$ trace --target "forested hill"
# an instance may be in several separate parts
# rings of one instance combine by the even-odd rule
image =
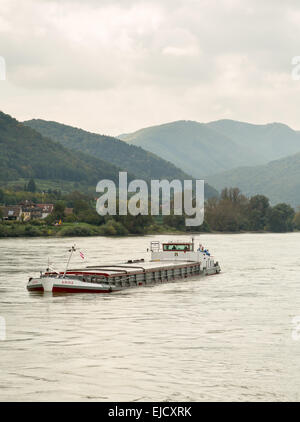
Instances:
[[[243,167],[224,172],[208,177],[208,181],[214,185],[217,189],[221,189],[225,187],[237,187],[241,189],[243,193],[249,196],[257,194],[262,194],[268,197],[273,205],[281,202],[285,202],[295,207],[300,206],[300,153],[298,153],[278,160],[272,161],[265,165]]]
[[[97,183],[100,179],[107,178],[117,181],[119,169],[111,164],[96,158],[85,155],[81,153],[76,153],[65,148],[60,144],[44,137],[33,129],[24,125],[8,115],[0,111],[0,180],[5,181],[31,177],[39,179],[75,181],[86,183]]]
[[[136,177],[144,180],[159,179],[164,179],[171,180],[178,179],[180,180],[191,179],[190,174],[182,171],[169,161],[165,160],[150,152],[146,151],[140,147],[130,145],[125,142],[113,137],[93,133],[67,125],[51,121],[47,121],[40,119],[33,119],[22,123],[38,131],[43,135],[60,143],[66,147],[75,151],[79,151],[102,159],[119,167],[129,173],[133,173]],[[218,196],[218,192],[211,186],[205,183],[205,198]]]
[[[256,163],[256,157],[250,150],[243,146],[238,145],[228,137],[218,132],[204,124],[192,121],[178,121],[174,122],[146,128],[133,133],[120,135],[121,139],[135,146],[139,146],[156,154],[164,158],[169,157],[169,160],[187,172],[189,170],[193,176],[199,178],[224,170],[251,163]]]
[[[246,146],[261,159],[257,159],[255,164],[265,164],[271,161],[279,159],[300,152],[300,134],[288,126],[282,123],[254,124],[226,119],[208,123],[207,126],[233,140],[238,146]],[[250,161],[247,165],[251,165]]]
[[[286,125],[279,123],[274,123],[258,125],[230,120],[221,120],[205,124],[192,121],[179,121],[141,129],[133,133],[120,135],[119,138],[129,143],[143,148],[157,154],[163,158],[167,156],[170,161],[184,170],[189,172],[196,177],[203,177],[242,166],[248,166],[266,164],[270,161],[282,158],[286,156],[300,152],[300,134]]]
[[[140,147],[129,145],[125,142],[113,137],[101,135],[56,122],[37,119],[25,121],[24,124],[36,130],[45,136],[61,144],[70,149],[82,152],[104,160],[113,164],[129,172],[134,173],[137,177],[145,180],[156,179],[166,179],[170,180],[175,179],[186,179],[191,177],[185,173],[174,165],[150,152],[144,150]]]

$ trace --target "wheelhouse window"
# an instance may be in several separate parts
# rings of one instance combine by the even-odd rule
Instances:
[[[163,244],[163,251],[191,251],[191,244]]]

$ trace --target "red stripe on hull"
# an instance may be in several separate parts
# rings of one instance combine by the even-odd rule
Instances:
[[[122,288],[117,290],[105,289],[97,289],[81,288],[67,287],[53,286],[52,293],[111,293],[116,292],[130,288],[146,286],[154,286],[160,283],[164,283],[171,282],[176,280],[188,278],[198,276],[199,272],[198,273],[188,274],[184,274],[176,276],[169,276],[169,278],[150,280],[146,282],[140,282],[135,286],[133,285],[129,286],[125,286]],[[41,286],[31,286],[27,287],[28,291],[39,291],[43,292],[45,289]],[[219,274],[220,270],[210,274],[202,274],[205,276],[209,276]]]
[[[76,288],[70,288],[60,287],[54,286],[52,292],[54,293],[58,292],[56,293],[109,293],[113,292],[111,290],[95,289]],[[115,289],[114,293],[116,291]]]

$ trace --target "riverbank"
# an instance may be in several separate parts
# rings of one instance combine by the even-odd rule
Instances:
[[[4,205],[0,209],[0,237],[73,236],[105,236],[148,235],[172,233],[176,234],[209,233],[254,233],[269,232],[282,233],[300,229],[300,211],[296,212],[292,207],[284,203],[271,206],[268,199],[260,194],[249,198],[245,197],[237,188],[223,189],[219,198],[211,198],[205,202],[205,220],[201,227],[186,227],[186,215],[174,215],[171,204],[170,215],[127,215],[119,215],[118,210],[114,216],[109,215],[101,216],[96,211],[96,198],[75,191],[67,195],[62,195],[61,192],[35,193],[26,191],[22,192],[0,191],[0,199]],[[14,217],[14,221],[7,220]]]
[[[161,225],[153,225],[148,227],[141,233],[131,233],[120,223],[110,219],[107,223],[100,225],[94,225],[86,223],[77,222],[69,223],[63,223],[60,225],[49,225],[42,221],[24,222],[4,222],[0,223],[0,238],[21,237],[67,237],[74,236],[78,237],[95,236],[121,236],[163,234],[185,234],[185,232]]]
[[[148,227],[141,233],[131,233],[120,223],[110,219],[108,222],[99,226],[86,223],[77,222],[69,223],[63,223],[60,225],[49,225],[42,221],[22,222],[4,222],[0,223],[0,238],[29,237],[66,237],[111,236],[161,235],[186,235],[190,236],[198,234],[221,234],[272,233],[271,231],[249,231],[245,230],[233,231],[222,231],[222,232],[213,230],[193,231],[186,231],[177,229],[165,225],[155,224]]]

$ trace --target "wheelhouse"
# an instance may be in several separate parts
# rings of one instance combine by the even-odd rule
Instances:
[[[173,243],[163,243],[162,246],[162,250],[165,252],[171,251],[172,252],[190,252],[194,251],[194,247],[193,243],[177,243],[171,242]]]

